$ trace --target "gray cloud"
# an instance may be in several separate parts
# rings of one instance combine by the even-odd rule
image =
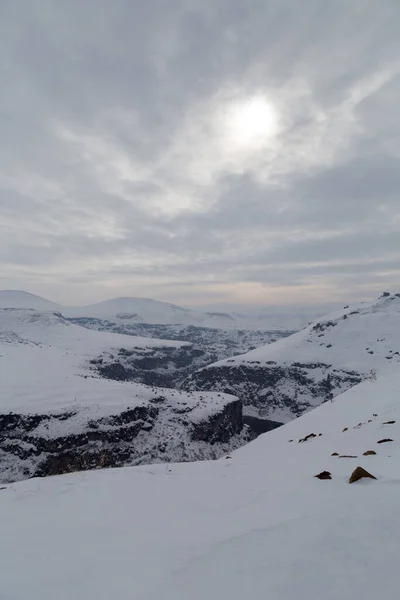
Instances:
[[[359,0],[322,3],[318,0],[254,0],[250,4],[237,0],[151,0],[134,3],[127,0],[71,0],[67,3],[45,0],[38,2],[4,0],[0,7],[0,123],[2,135],[0,157],[0,287],[26,288],[61,301],[86,302],[121,294],[149,295],[178,302],[308,302],[367,297],[398,282],[400,258],[400,125],[397,119],[400,93],[400,7],[397,0]],[[247,137],[245,122],[243,139],[236,138],[233,108],[261,96],[270,104],[277,121],[262,142]]]

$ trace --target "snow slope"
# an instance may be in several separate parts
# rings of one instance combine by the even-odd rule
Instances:
[[[111,597],[138,600],[210,600],[219,599],[240,600],[250,595],[253,600],[354,600],[355,598],[397,600],[400,586],[398,559],[400,548],[400,522],[397,515],[400,498],[400,377],[393,368],[378,374],[378,381],[367,381],[283,427],[262,436],[227,459],[203,463],[118,469],[40,479],[7,486],[0,490],[0,529],[1,600],[71,600],[107,600]],[[359,464],[378,477],[348,485],[349,474]],[[320,481],[313,476],[326,469],[332,473],[332,480]],[[312,433],[318,436],[305,442],[297,441]],[[358,458],[341,458],[331,455],[335,452]],[[375,450],[376,456],[362,456],[367,450]],[[377,444],[383,438],[391,438],[392,442]]]
[[[144,462],[213,458],[232,448],[242,445],[248,438],[240,435],[243,425],[240,403],[234,398],[221,394],[188,393],[99,378],[91,363],[97,356],[117,356],[120,351],[138,353],[142,360],[147,353],[184,349],[187,345],[181,342],[134,337],[93,331],[71,324],[58,313],[47,313],[22,309],[2,309],[0,316],[0,481],[21,479],[40,473],[60,472],[66,465],[70,470],[110,465],[137,464]]]
[[[55,303],[24,291],[16,290],[0,290],[0,308],[18,308],[33,309],[43,311],[52,311],[59,310],[60,306]]]
[[[285,422],[337,394],[370,375],[371,371],[391,366],[400,367],[400,293],[383,296],[374,302],[357,304],[317,320],[301,331],[278,341],[242,355],[223,360],[203,368],[189,378],[185,385],[188,390],[220,390],[235,394],[243,399],[249,413]]]

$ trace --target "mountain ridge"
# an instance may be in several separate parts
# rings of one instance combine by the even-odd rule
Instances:
[[[326,401],[355,384],[369,377],[372,371],[388,365],[400,365],[400,294],[385,294],[371,303],[359,303],[318,319],[299,332],[245,354],[228,358],[205,367],[190,376],[183,386],[189,390],[216,390],[234,394],[243,400],[246,412],[250,415],[285,422]]]

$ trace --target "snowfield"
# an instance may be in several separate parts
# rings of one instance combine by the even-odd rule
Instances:
[[[396,369],[380,369],[377,381],[366,381],[298,419],[261,437],[228,457],[212,462],[150,466],[97,471],[34,480],[3,486],[0,490],[0,555],[2,600],[108,600],[112,597],[139,600],[240,600],[248,596],[255,600],[355,600],[398,599],[400,584],[398,561],[400,546],[400,522],[397,515],[400,502],[400,376]],[[364,479],[349,486],[348,477],[359,464],[378,479]],[[321,480],[313,477],[322,471],[330,471],[332,480]],[[363,456],[366,451],[375,451],[376,455]]]

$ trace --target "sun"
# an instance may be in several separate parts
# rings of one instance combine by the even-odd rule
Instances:
[[[226,125],[229,131],[229,136],[234,143],[244,146],[259,145],[276,133],[277,125],[277,117],[275,109],[269,101],[263,96],[255,96],[232,104],[228,111]]]

